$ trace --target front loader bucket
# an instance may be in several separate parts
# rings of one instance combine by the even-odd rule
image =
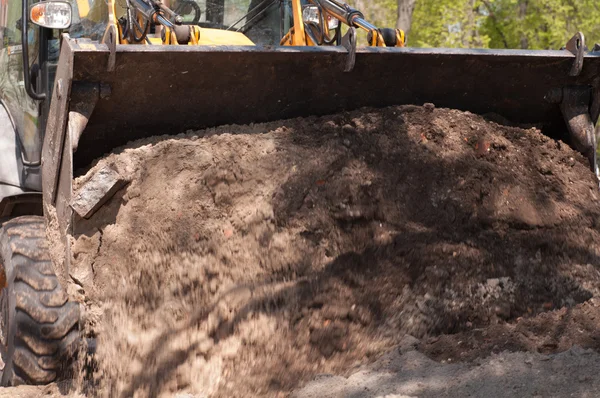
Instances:
[[[321,115],[364,107],[382,107],[392,105],[433,103],[437,106],[468,110],[477,114],[496,113],[513,122],[540,125],[546,134],[564,139],[568,130],[561,104],[563,88],[575,87],[592,94],[579,96],[594,122],[598,117],[596,88],[600,87],[600,53],[585,54],[582,71],[575,78],[569,75],[576,57],[567,51],[482,50],[387,48],[366,48],[357,50],[355,66],[351,72],[343,72],[349,54],[344,48],[324,47],[282,47],[278,48],[190,46],[118,46],[112,55],[106,45],[70,39],[65,36],[52,100],[44,150],[44,171],[45,185],[54,200],[62,156],[76,149],[64,167],[76,169],[88,165],[96,158],[129,141],[153,135],[182,133],[187,130],[227,124],[242,124],[311,115]],[[115,63],[114,71],[109,71],[109,59]]]

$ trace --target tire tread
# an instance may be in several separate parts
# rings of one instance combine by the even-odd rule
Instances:
[[[59,283],[54,273],[45,236],[45,229],[43,217],[25,216],[6,221],[0,229],[0,242],[8,242],[11,257],[9,260],[14,268],[14,289],[16,300],[16,309],[14,319],[16,326],[12,372],[9,383],[13,385],[25,383],[30,384],[46,384],[54,381],[75,350],[79,337],[78,327],[80,312],[78,303],[68,301],[68,296]]]

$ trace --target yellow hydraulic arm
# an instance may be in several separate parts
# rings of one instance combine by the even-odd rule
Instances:
[[[339,23],[343,23],[351,28],[358,28],[368,33],[369,46],[386,47],[405,47],[405,32],[399,29],[379,28],[366,21],[363,14],[342,1],[336,0],[309,0],[303,5],[301,0],[292,0],[294,26],[282,40],[280,44],[292,46],[313,45],[334,44],[337,34],[337,45],[339,41],[340,28]]]

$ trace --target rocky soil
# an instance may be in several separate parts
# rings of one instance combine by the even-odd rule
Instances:
[[[405,106],[246,126],[230,126],[134,142],[97,162],[74,182],[77,189],[103,167],[114,169],[130,182],[88,220],[79,220],[72,241],[71,293],[84,307],[83,329],[93,346],[80,355],[79,375],[70,389],[78,394],[117,397],[180,397],[283,396],[397,396],[592,396],[597,386],[600,315],[597,299],[600,293],[600,214],[598,185],[583,158],[564,144],[545,137],[537,128],[502,125],[477,115],[427,106]],[[489,383],[504,395],[490,394]],[[311,382],[319,374],[336,375]],[[570,354],[582,367],[571,367]]]

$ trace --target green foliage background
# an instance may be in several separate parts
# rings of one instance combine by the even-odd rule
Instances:
[[[521,48],[536,49],[559,49],[578,31],[583,31],[587,45],[591,48],[596,42],[600,43],[600,0],[417,0],[411,30],[408,38],[410,46],[429,47]],[[397,5],[395,0],[347,1],[362,9],[366,16],[380,26],[394,26]]]

